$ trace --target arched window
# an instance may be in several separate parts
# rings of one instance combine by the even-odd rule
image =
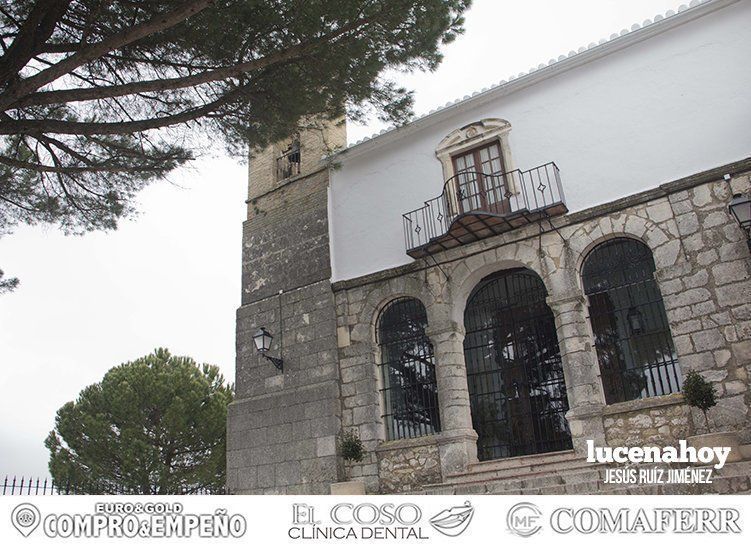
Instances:
[[[383,387],[384,416],[388,439],[410,438],[432,434],[440,431],[433,348],[425,332],[427,325],[427,315],[423,305],[418,299],[403,297],[390,302],[383,310],[379,318],[377,339],[381,354],[381,371]]]
[[[610,404],[641,398],[663,395],[679,391],[682,380],[661,294],[654,278],[655,265],[650,249],[641,242],[627,238],[616,238],[596,246],[585,259],[582,271],[584,291],[588,298],[590,316],[606,402]]]

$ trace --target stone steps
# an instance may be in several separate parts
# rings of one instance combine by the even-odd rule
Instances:
[[[567,471],[592,468],[592,465],[582,461],[581,457],[572,451],[527,456],[516,458],[482,462],[471,464],[465,473],[447,476],[444,483],[459,484],[466,484],[491,480],[500,480],[514,478],[523,478],[532,476],[553,475]]]
[[[539,493],[535,490],[554,488],[564,489],[567,485],[573,490],[569,493],[584,493],[588,491],[573,491],[574,487],[578,489],[585,489],[587,485],[602,479],[603,470],[598,467],[589,466],[585,468],[580,467],[576,470],[548,471],[524,475],[516,475],[511,477],[482,479],[473,474],[473,479],[469,479],[470,475],[457,482],[446,482],[426,487],[426,491],[429,493],[442,487],[453,489],[454,493],[473,494],[516,494]]]
[[[607,484],[603,482],[606,466],[565,466],[557,470],[546,470],[527,474],[509,473],[502,477],[494,476],[497,470],[469,471],[452,477],[443,483],[426,486],[422,493],[429,494],[514,494],[523,495],[548,494],[730,494],[751,492],[751,461],[745,460],[739,462],[729,463],[720,470],[714,470],[712,484],[689,484],[685,483],[663,484]],[[642,468],[668,467],[660,464],[641,465]],[[671,468],[681,468],[675,465]],[[550,466],[555,466],[553,461]],[[545,468],[544,462],[541,468]]]
[[[480,472],[489,468],[495,469],[500,468],[527,467],[555,463],[568,460],[581,460],[581,456],[573,450],[566,450],[554,452],[528,455],[477,462],[469,464],[468,471],[473,472]]]
[[[527,482],[548,476],[550,483],[557,482],[560,474],[593,469],[592,465],[582,461],[581,457],[573,451],[564,452],[546,453],[538,455],[529,455],[507,459],[502,459],[471,464],[466,472],[447,476],[442,484],[436,485],[468,485],[479,484],[490,481],[509,482],[519,481]]]

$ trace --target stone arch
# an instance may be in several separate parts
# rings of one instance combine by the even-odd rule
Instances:
[[[375,335],[379,317],[383,309],[391,302],[396,299],[405,297],[414,298],[420,301],[427,311],[432,301],[429,291],[425,289],[424,283],[412,277],[395,278],[400,281],[398,286],[391,282],[387,282],[372,291],[367,295],[359,320],[360,323],[368,323],[370,330],[369,337],[373,343],[376,339]],[[430,312],[428,311],[428,319],[430,324]]]
[[[382,308],[377,320],[377,340],[376,344],[378,376],[380,410],[386,439],[391,440],[420,437],[440,433],[440,422],[434,346],[427,333],[428,317],[425,305],[416,297],[406,296],[394,298]]]
[[[627,232],[621,233],[609,233],[592,240],[582,251],[577,257],[576,269],[580,273],[588,257],[592,252],[592,251],[603,243],[607,241],[619,238],[627,238],[635,240],[649,246],[644,240],[643,238]]]
[[[619,233],[618,232],[605,234],[589,242],[581,251],[577,253],[575,267],[578,288],[584,293],[584,287],[582,277],[582,271],[589,255],[599,246],[608,241],[620,238],[631,239],[639,242],[651,248],[643,238],[627,232]]]
[[[386,425],[382,422],[385,408],[382,397],[379,392],[382,388],[382,379],[378,368],[381,357],[381,353],[376,337],[379,316],[384,308],[395,299],[406,297],[419,300],[425,307],[430,300],[423,283],[415,278],[406,277],[402,276],[367,285],[363,285],[351,288],[343,292],[367,291],[361,307],[356,311],[357,321],[350,329],[349,338],[352,344],[358,344],[354,351],[356,357],[361,357],[367,367],[366,379],[371,380],[372,388],[367,394],[378,400],[372,404],[371,419],[363,424],[368,428],[367,435],[379,440],[386,440]]]
[[[452,287],[451,294],[451,305],[449,318],[456,323],[462,324],[467,301],[474,287],[484,278],[491,274],[502,270],[521,267],[533,270],[545,283],[545,278],[537,251],[528,244],[513,244],[513,249],[509,252],[510,246],[501,247],[496,250],[474,255],[464,260],[462,264],[454,269],[450,274]],[[513,256],[503,254],[513,251]],[[549,287],[546,283],[546,287],[549,292]]]
[[[575,259],[575,271],[579,273],[586,257],[592,249],[604,241],[617,237],[625,237],[639,240],[649,247],[657,261],[658,253],[668,266],[676,263],[680,247],[680,242],[672,238],[665,230],[652,220],[633,214],[622,212],[614,217],[607,216],[600,218],[589,232],[585,228],[596,220],[584,224],[566,233],[568,246]]]

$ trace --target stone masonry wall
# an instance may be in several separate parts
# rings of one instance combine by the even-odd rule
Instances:
[[[267,150],[251,158],[250,198],[248,202],[248,219],[243,226],[242,306],[237,310],[236,363],[236,401],[228,408],[228,487],[232,493],[267,493],[328,494],[329,484],[340,480],[341,469],[336,452],[336,438],[341,428],[339,375],[333,294],[331,290],[327,210],[327,170],[318,163],[325,149],[315,143],[320,134],[302,133],[303,175],[280,183],[269,177],[274,167],[274,153]],[[283,358],[284,370],[280,372],[256,351],[252,336],[262,325],[274,335],[270,356]]]
[[[605,406],[579,271],[586,254],[599,243],[617,235],[640,239],[651,248],[656,266],[655,276],[661,290],[682,374],[694,368],[715,384],[719,397],[718,406],[710,411],[712,430],[736,430],[747,444],[751,439],[749,375],[751,368],[751,260],[744,235],[726,209],[733,193],[751,192],[751,159],[697,174],[608,204],[552,219],[553,227],[532,225],[436,254],[437,265],[430,259],[419,259],[412,264],[334,284],[338,349],[343,398],[342,421],[344,428],[357,428],[369,451],[358,477],[365,480],[369,490],[396,489],[399,480],[387,475],[380,451],[385,439],[377,369],[378,354],[374,333],[379,311],[387,302],[399,296],[413,296],[424,302],[428,315],[428,332],[455,330],[459,342],[463,337],[463,309],[470,291],[484,277],[497,270],[521,266],[535,270],[547,287],[549,304],[555,315],[571,410],[568,416],[577,450],[589,437],[600,443],[669,443],[704,429],[701,417],[681,403],[680,392],[672,399],[643,399],[629,402],[626,406]],[[455,439],[444,432],[435,436],[439,446]],[[453,407],[452,417],[463,409],[463,401]],[[447,353],[462,349],[456,339]],[[733,174],[730,182],[722,178],[725,173]],[[442,365],[441,357],[436,356],[436,366]],[[440,406],[442,421],[446,406]],[[451,392],[449,398],[463,398]],[[406,457],[418,455],[416,449]]]
[[[442,479],[439,450],[437,445],[434,441],[410,447],[398,447],[397,443],[390,447],[380,447],[377,452],[379,468],[380,492],[386,494],[405,492],[412,493],[421,491],[426,484],[440,483]]]
[[[649,401],[644,399],[622,403],[606,407],[604,411],[604,425],[607,444],[611,446],[675,446],[680,439],[684,439],[694,433],[689,407],[685,403],[681,394],[677,393],[661,397],[655,397]]]
[[[242,301],[243,305],[277,294],[280,289],[287,290],[330,279],[330,271],[327,204],[327,170],[318,170],[309,176],[281,186],[269,194],[249,200],[248,218],[243,227]]]
[[[744,235],[726,208],[734,192],[749,194],[751,187],[749,172],[734,174],[730,182],[720,179],[671,194],[668,199],[685,258],[672,266],[660,268],[657,272],[676,348],[684,374],[694,369],[715,384],[719,396],[718,405],[709,412],[712,430],[739,430],[743,443],[751,441],[749,374],[751,367],[751,259]],[[703,417],[695,409],[692,413],[695,429],[705,431]]]

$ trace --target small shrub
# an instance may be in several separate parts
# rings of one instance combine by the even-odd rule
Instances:
[[[354,431],[347,431],[342,434],[340,441],[340,447],[342,458],[347,461],[359,462],[363,460],[365,451],[364,446],[358,434]]]
[[[692,370],[687,375],[683,384],[682,389],[685,400],[689,406],[700,409],[704,415],[707,431],[709,433],[709,422],[707,413],[710,408],[716,405],[716,392],[713,384],[709,382],[697,372]]]

